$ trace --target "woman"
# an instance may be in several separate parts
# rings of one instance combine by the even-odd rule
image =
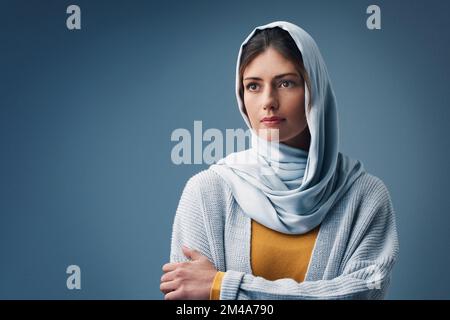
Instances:
[[[167,300],[178,299],[379,299],[385,296],[393,266],[398,256],[398,242],[393,205],[388,190],[381,180],[365,171],[361,162],[350,158],[338,151],[338,122],[335,98],[327,70],[316,43],[303,29],[289,22],[277,21],[255,28],[241,45],[238,56],[236,74],[236,93],[239,109],[251,133],[252,148],[233,153],[189,179],[183,191],[174,220],[171,248],[170,262],[164,265],[160,288]]]

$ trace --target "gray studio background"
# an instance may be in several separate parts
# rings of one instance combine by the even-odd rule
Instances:
[[[246,128],[237,108],[234,92],[235,62],[239,45],[255,26],[278,20],[287,20],[302,26],[316,40],[327,64],[338,100],[341,151],[361,160],[368,171],[382,179],[389,188],[397,214],[401,251],[388,295],[390,299],[450,299],[449,225],[450,221],[448,124],[450,111],[448,102],[450,7],[449,1],[216,1],[0,1],[0,299],[163,299],[159,286],[162,265],[168,261],[173,217],[186,180],[208,165],[173,165],[170,155],[175,142],[170,141],[171,132],[177,128],[193,129],[194,120],[203,120],[203,128]],[[366,29],[366,9],[372,3],[381,7],[382,30],[373,31]],[[69,31],[66,27],[66,9],[71,3],[81,6],[81,31]],[[71,263],[81,267],[81,290],[68,290],[66,269]]]

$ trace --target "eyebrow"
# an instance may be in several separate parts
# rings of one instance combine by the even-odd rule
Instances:
[[[283,73],[285,74],[281,74],[274,77],[274,79],[278,79],[283,77],[293,75],[291,76],[296,76],[298,77],[299,75],[295,73]],[[261,78],[255,77],[247,77],[243,80],[262,80]]]

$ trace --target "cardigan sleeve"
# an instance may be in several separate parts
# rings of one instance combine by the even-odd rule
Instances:
[[[323,279],[315,281],[306,281],[299,283],[289,278],[280,279],[273,281],[235,270],[227,270],[222,280],[220,298],[225,300],[288,299],[380,299],[384,298],[390,279],[390,274],[398,254],[398,243],[394,212],[389,195],[386,188],[382,196],[378,195],[373,199],[369,199],[374,203],[373,212],[369,214],[362,214],[357,223],[359,226],[352,232],[357,235],[350,239],[342,263],[339,267],[338,276],[330,279]]]
[[[191,177],[187,182],[183,190],[176,212],[173,223],[171,241],[170,262],[184,262],[190,260],[183,254],[182,247],[183,245],[196,250],[200,253],[205,256],[211,261],[213,261],[210,248],[203,215],[203,210],[198,188],[197,184],[193,178]]]

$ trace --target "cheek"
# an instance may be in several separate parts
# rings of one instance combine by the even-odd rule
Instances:
[[[290,132],[296,132],[303,131],[307,125],[306,113],[305,112],[304,96],[300,94],[285,96],[284,104],[285,108],[284,109],[283,114],[289,119],[288,124],[285,128]]]
[[[305,116],[305,107],[304,94],[300,92],[301,93],[296,93],[286,94],[281,102],[285,107],[284,109],[286,113],[296,118],[301,118]]]
[[[244,103],[249,113],[250,113],[253,108],[254,110],[255,101],[255,97],[247,94],[244,94]]]
[[[305,96],[304,91],[303,89],[297,89],[299,90],[294,90],[289,92],[285,92],[285,94],[283,95],[285,99],[290,101],[290,102],[298,104],[303,103],[304,105],[304,100]]]
[[[253,127],[257,126],[259,122],[258,119],[258,111],[257,102],[255,98],[256,97],[252,97],[244,96],[244,103],[247,114]]]

